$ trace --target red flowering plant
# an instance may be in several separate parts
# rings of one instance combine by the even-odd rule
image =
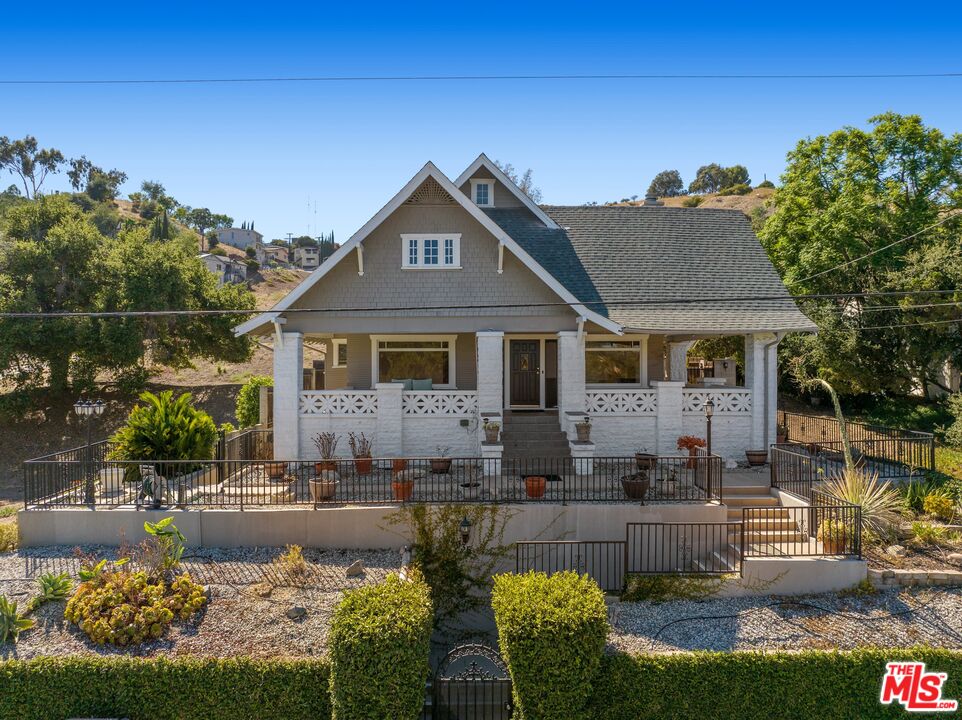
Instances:
[[[686,435],[678,438],[677,443],[677,448],[680,450],[687,450],[691,453],[698,448],[706,447],[707,443],[704,439],[690,435]]]

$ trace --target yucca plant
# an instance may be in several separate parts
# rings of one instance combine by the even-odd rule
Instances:
[[[18,607],[16,602],[8,600],[6,596],[0,595],[0,644],[5,643],[16,643],[20,632],[32,628],[35,624],[33,620],[21,616],[18,612]]]
[[[869,473],[863,469],[848,468],[829,478],[823,489],[830,495],[838,499],[861,507],[862,526],[869,532],[877,537],[886,538],[893,535],[899,521],[899,509],[901,505],[901,498],[898,492],[891,488],[889,482],[880,482],[877,473]]]
[[[939,488],[939,484],[933,480],[914,477],[899,488],[905,507],[913,513],[918,514],[924,512],[924,501],[927,496]]]

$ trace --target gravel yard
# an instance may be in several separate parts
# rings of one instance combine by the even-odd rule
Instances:
[[[165,637],[132,650],[94,645],[75,627],[63,621],[64,602],[45,603],[33,616],[38,625],[22,634],[17,645],[0,645],[0,659],[27,658],[45,655],[86,654],[116,655],[275,656],[310,656],[325,653],[330,614],[344,590],[382,580],[388,573],[400,567],[400,553],[393,551],[371,551],[303,550],[310,569],[306,579],[291,577],[275,561],[284,549],[188,549],[183,565],[195,581],[210,587],[211,601],[190,623],[175,622]],[[0,554],[0,592],[23,605],[36,590],[35,578],[43,572],[69,572],[75,579],[79,563],[70,547],[47,547]],[[84,547],[83,551],[115,559],[116,548]],[[349,578],[345,572],[355,560],[363,561],[363,574]],[[303,607],[304,615],[292,620],[287,613]]]
[[[617,603],[612,608],[612,631],[608,642],[618,650],[634,652],[667,652],[697,650],[794,650],[810,648],[830,648],[849,649],[862,646],[903,647],[921,644],[951,648],[962,648],[962,588],[913,588],[885,590],[859,597],[841,597],[835,593],[794,598],[757,597],[688,601]]]

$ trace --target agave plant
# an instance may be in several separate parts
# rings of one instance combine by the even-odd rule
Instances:
[[[19,616],[17,603],[13,601],[9,601],[5,596],[0,595],[0,643],[16,643],[20,632],[32,628],[35,624],[33,620]]]
[[[877,473],[870,473],[860,468],[848,468],[826,480],[824,491],[840,500],[860,506],[863,528],[878,537],[890,537],[899,523],[899,511],[902,501],[898,492],[890,487],[889,482],[880,482]]]

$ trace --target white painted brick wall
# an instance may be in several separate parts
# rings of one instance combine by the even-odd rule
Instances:
[[[478,457],[480,452],[476,419],[468,419],[468,427],[460,426],[461,419],[456,417],[406,417],[403,424],[403,452],[404,456],[423,457],[435,456],[438,447],[448,448],[448,456]]]
[[[479,412],[484,413],[501,413],[503,404],[504,332],[483,331],[476,334],[478,404]]]
[[[403,383],[378,383],[374,385],[378,396],[378,409],[376,418],[378,453],[383,457],[390,457],[401,456],[403,452]]]
[[[656,434],[656,421],[654,415],[629,417],[596,415],[592,417],[592,430],[591,439],[595,446],[595,457],[628,456],[640,451],[655,452],[657,443]]]
[[[741,462],[745,461],[745,450],[750,449],[751,441],[752,415],[748,413],[742,414],[716,414],[712,417],[712,452],[726,459],[734,459]],[[683,419],[683,434],[706,438],[706,419],[703,413],[697,414],[684,414]]]
[[[585,354],[583,340],[583,335],[580,342],[577,331],[560,331],[558,335],[558,398],[561,417],[566,418],[567,413],[577,413],[583,415],[585,411]],[[562,427],[568,434],[569,439],[574,439],[575,430],[571,427]],[[563,425],[571,425],[565,420]]]
[[[283,332],[281,343],[275,344],[273,360],[274,364],[273,420],[274,424],[274,457],[280,459],[292,459],[301,457],[299,404],[303,373],[303,335],[298,332]]]
[[[655,389],[657,400],[656,429],[656,447],[652,452],[661,455],[672,455],[677,453],[677,438],[683,434],[683,419],[682,415],[684,382],[676,381],[653,381],[651,386]]]
[[[302,450],[301,458],[308,459],[318,458],[319,454],[313,443],[313,437],[322,432],[335,432],[339,438],[336,455],[341,458],[350,458],[351,454],[348,442],[349,432],[364,433],[367,438],[374,441],[374,456],[383,456],[378,445],[376,416],[352,416],[333,417],[328,415],[317,415],[315,416],[302,416],[300,424],[300,446]]]

